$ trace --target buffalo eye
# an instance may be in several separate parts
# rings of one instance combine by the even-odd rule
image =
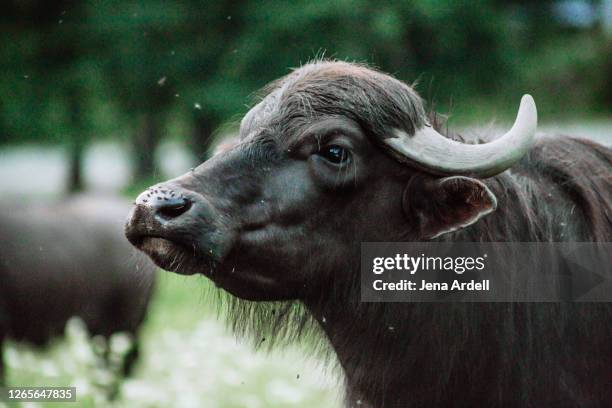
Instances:
[[[337,145],[331,145],[322,149],[317,153],[323,157],[330,162],[334,164],[343,164],[347,163],[350,157],[348,150],[344,148]]]

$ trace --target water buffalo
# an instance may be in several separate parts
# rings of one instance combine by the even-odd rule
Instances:
[[[427,114],[422,101],[411,87],[385,74],[363,66],[341,62],[319,61],[303,66],[270,85],[261,101],[244,116],[240,130],[240,142],[181,177],[153,186],[138,197],[126,227],[126,237],[164,269],[184,274],[203,274],[237,299],[230,303],[234,327],[270,339],[288,339],[320,329],[336,355],[346,377],[346,404],[351,407],[466,406],[603,406],[612,404],[612,305],[567,303],[360,303],[360,243],[371,241],[609,241],[612,237],[612,151],[598,144],[573,138],[535,138],[537,115],[532,97],[523,97],[515,124],[509,132],[497,139],[475,143],[442,134],[433,114]]]
[[[53,204],[30,205],[23,208],[16,203],[4,204],[0,209],[0,325],[0,341],[5,338],[44,346],[52,337],[63,333],[67,320],[74,315],[82,318],[92,335],[101,335],[107,337],[122,330],[135,336],[147,310],[154,282],[154,266],[148,259],[144,259],[124,240],[123,226],[130,204],[123,199],[107,196],[81,195]],[[124,362],[124,371],[128,373],[139,350],[135,341]]]

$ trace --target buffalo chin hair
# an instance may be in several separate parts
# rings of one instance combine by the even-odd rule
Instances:
[[[297,342],[306,346],[309,351],[321,356],[329,356],[330,350],[320,327],[310,312],[300,300],[285,301],[271,301],[261,302],[247,300],[235,297],[224,290],[220,290],[213,285],[207,285],[207,298],[215,309],[220,318],[227,322],[228,326],[237,337],[250,342],[255,349],[269,350],[275,346],[281,347],[291,345]]]

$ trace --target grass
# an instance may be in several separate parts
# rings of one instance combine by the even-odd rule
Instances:
[[[269,353],[256,351],[237,341],[216,318],[213,307],[206,297],[208,281],[197,277],[185,277],[161,272],[147,320],[143,328],[141,357],[134,375],[120,383],[120,396],[112,402],[107,399],[108,391],[117,379],[115,366],[105,366],[100,356],[100,350],[109,349],[112,355],[120,356],[125,351],[126,336],[114,336],[109,345],[98,339],[91,339],[79,321],[69,321],[64,339],[57,340],[46,350],[36,350],[22,344],[8,343],[4,357],[8,367],[7,384],[14,386],[77,386],[78,407],[190,407],[223,408],[339,407],[341,399],[337,378],[330,369],[306,356],[305,352],[297,347]],[[75,403],[24,403],[9,406],[36,407],[74,407]]]

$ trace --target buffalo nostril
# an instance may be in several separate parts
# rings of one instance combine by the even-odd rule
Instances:
[[[191,202],[184,198],[176,199],[170,199],[164,198],[164,201],[156,206],[156,213],[166,219],[175,218],[179,216],[188,211],[191,205]]]
[[[178,193],[166,187],[162,188],[154,187],[147,190],[139,195],[136,199],[135,204],[151,215],[168,220],[178,217],[190,209],[192,202],[181,193]]]

